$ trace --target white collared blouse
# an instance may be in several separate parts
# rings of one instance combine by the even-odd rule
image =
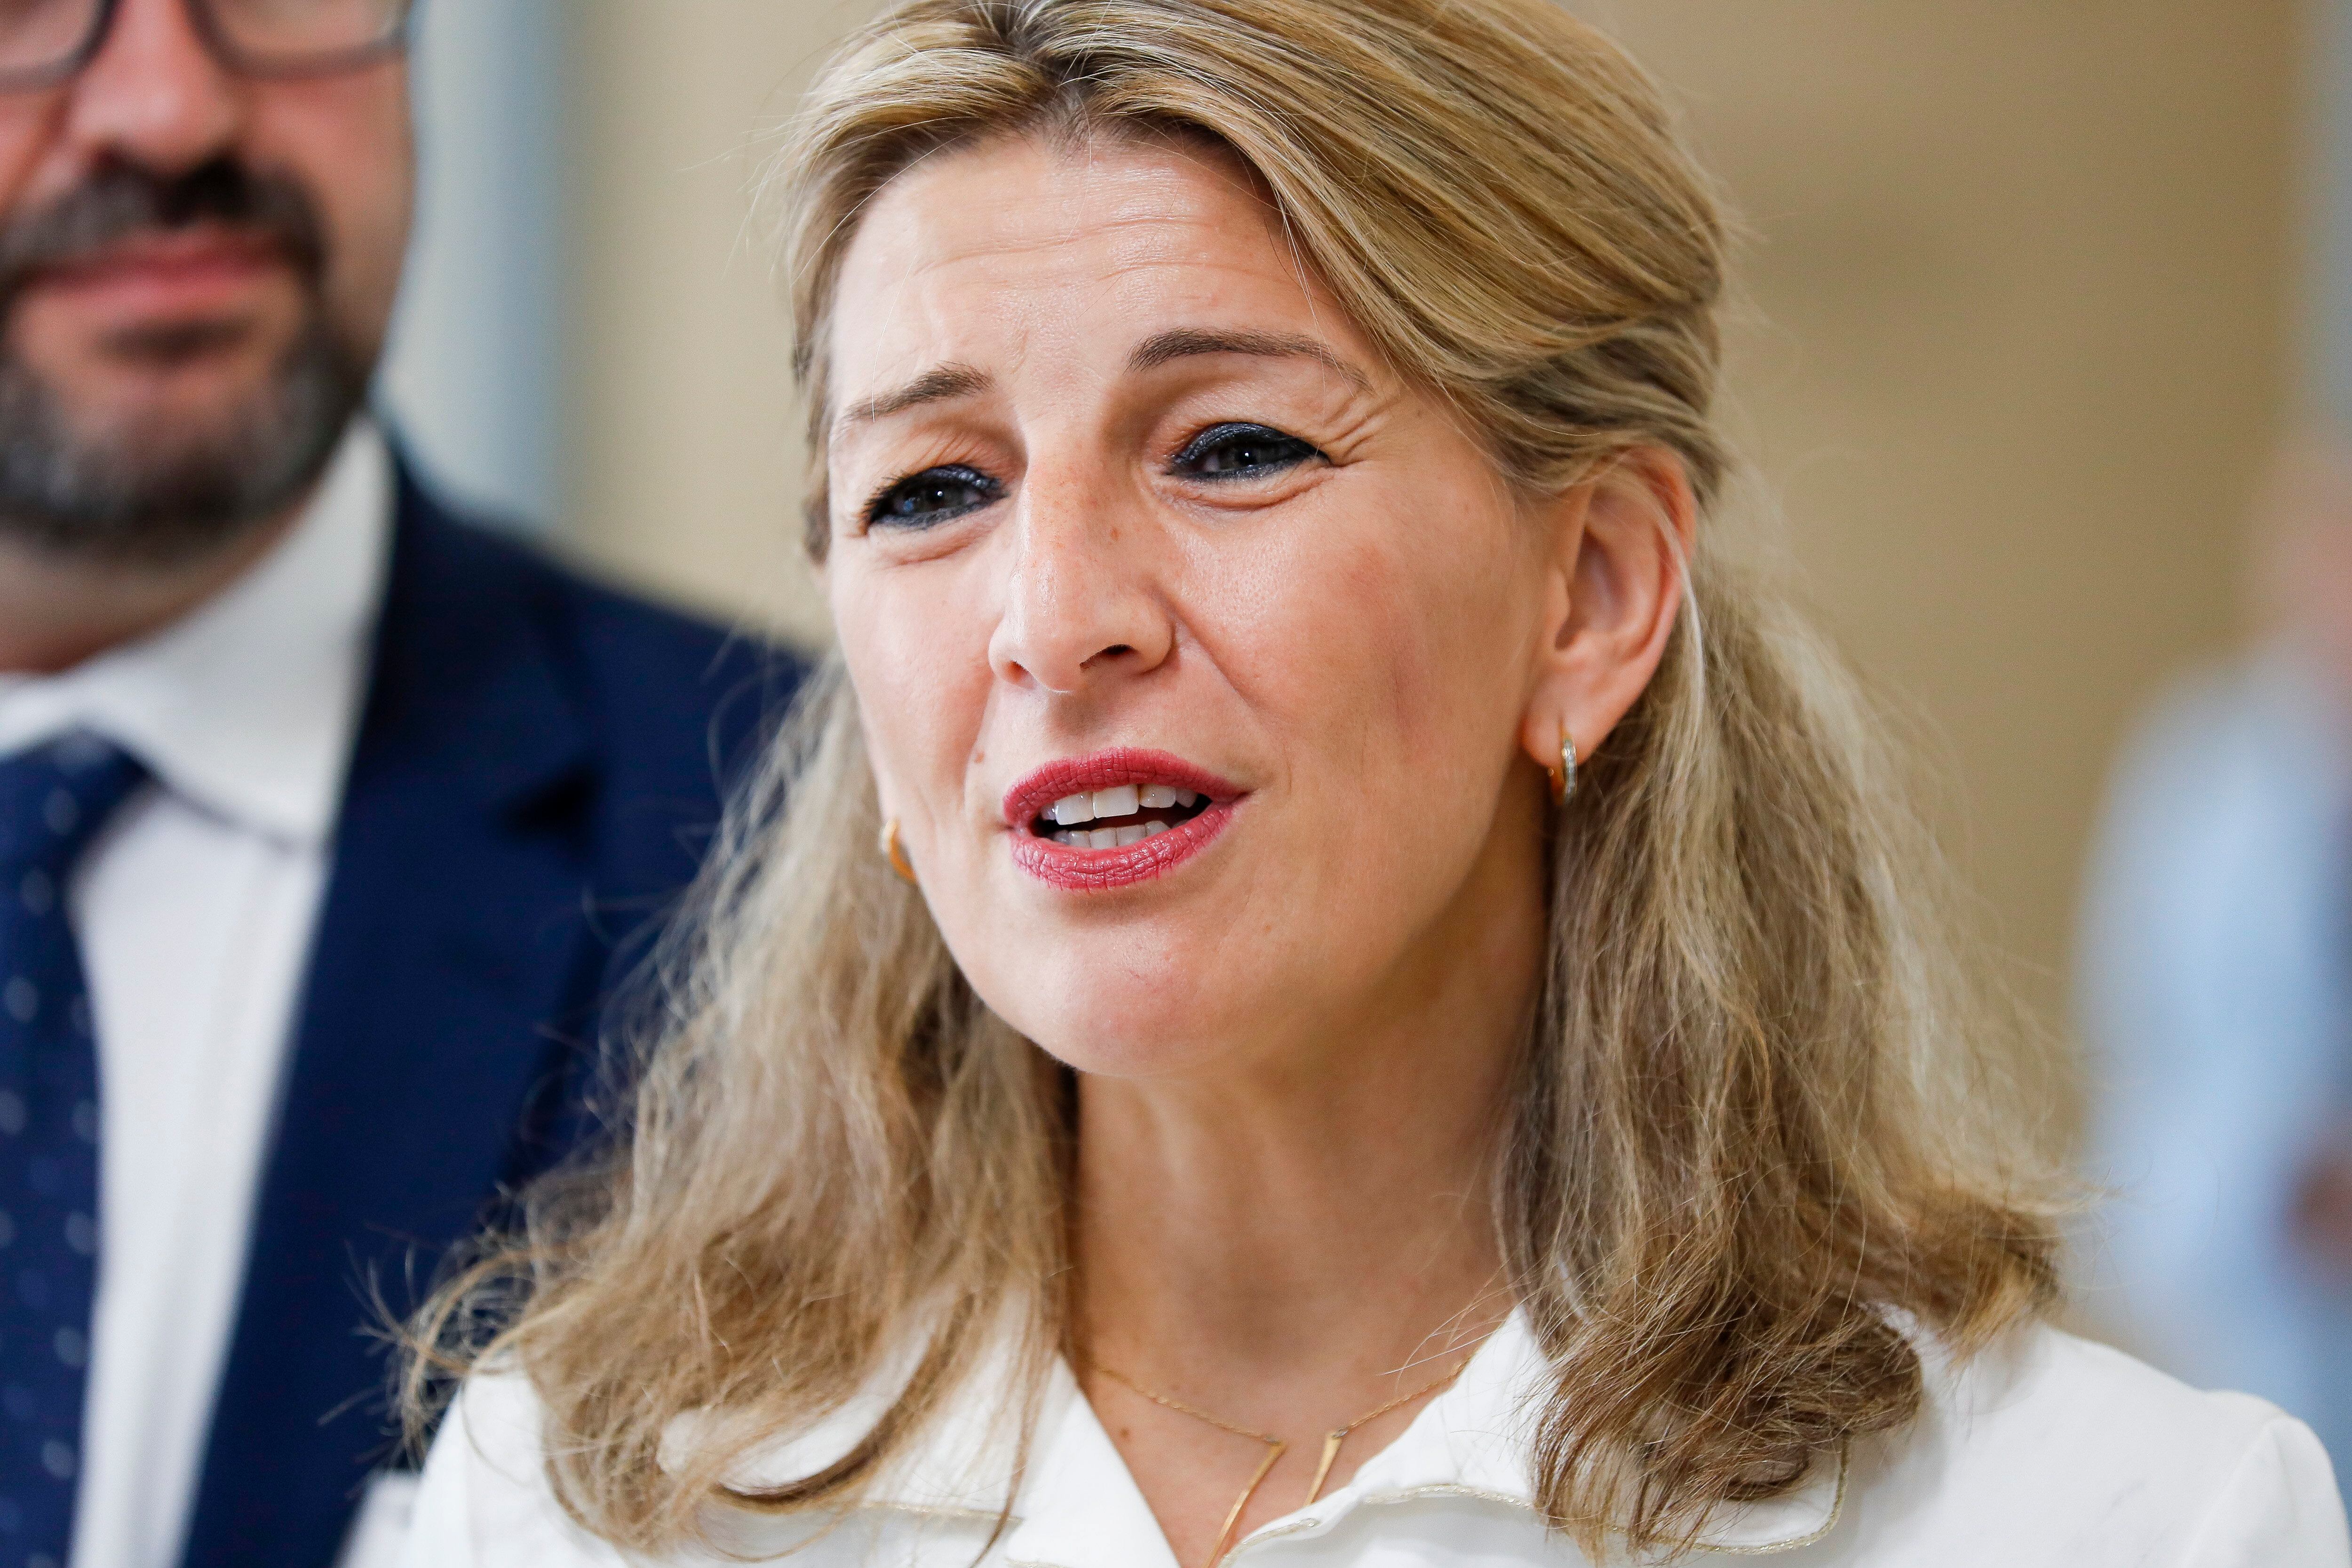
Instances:
[[[1781,1497],[1726,1510],[1706,1532],[1696,1563],[1769,1554],[1789,1568],[2339,1568],[2352,1563],[2342,1506],[2326,1454],[2304,1426],[2247,1395],[2200,1394],[2112,1350],[2035,1325],[1957,1370],[1929,1351],[1926,1409],[1909,1428],[1858,1441]],[[999,1399],[984,1379],[940,1421],[921,1448],[855,1508],[823,1520],[770,1520],[731,1510],[715,1524],[734,1561],[776,1560],[828,1568],[1180,1568],[1125,1465],[1067,1370],[1058,1368],[1042,1405],[1030,1460],[1006,1509],[1011,1471],[986,1437]],[[1573,1568],[1589,1561],[1565,1538],[1545,1529],[1531,1500],[1521,1414],[1544,1369],[1533,1339],[1516,1315],[1482,1347],[1462,1376],[1343,1487],[1244,1538],[1226,1560],[1238,1568]],[[638,1561],[584,1532],[558,1506],[545,1477],[537,1400],[522,1377],[493,1373],[470,1380],[430,1455],[405,1568],[616,1568]],[[757,1486],[808,1475],[845,1451],[874,1412],[856,1410],[763,1452],[738,1479]],[[696,1551],[666,1559],[676,1565],[721,1561]]]

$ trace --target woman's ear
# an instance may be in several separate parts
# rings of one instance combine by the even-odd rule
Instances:
[[[1647,447],[1622,455],[1596,476],[1541,503],[1552,543],[1546,567],[1549,581],[1522,728],[1521,745],[1542,767],[1558,767],[1563,735],[1572,739],[1579,760],[1591,756],[1654,679],[1683,602],[1696,526],[1696,501],[1683,461],[1664,447]]]

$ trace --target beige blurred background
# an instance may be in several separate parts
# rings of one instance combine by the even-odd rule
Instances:
[[[2238,626],[2244,520],[2270,455],[2295,416],[2303,24],[2290,0],[1592,0],[1580,9],[1627,40],[1669,85],[1750,230],[1734,382],[1751,450],[1786,507],[1785,540],[1803,587],[1853,663],[1919,717],[1941,824],[2033,1006],[2061,1028],[2079,870],[2110,756],[2138,707],[2168,674],[2228,645]],[[818,640],[823,615],[797,565],[797,441],[782,316],[747,201],[756,133],[790,109],[791,87],[865,7],[820,0],[581,0],[567,29],[572,282],[564,327],[558,537],[613,572],[676,599]]]

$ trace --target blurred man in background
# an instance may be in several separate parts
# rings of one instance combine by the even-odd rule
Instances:
[[[2272,1400],[2314,1426],[2343,1474],[2352,1473],[2352,458],[2320,446],[2291,457],[2261,515],[2262,652],[2177,688],[2154,714],[2122,764],[2094,868],[2083,949],[2082,1021],[2101,1070],[2094,1117],[2094,1174],[2116,1193],[2091,1244],[2092,1307],[2142,1352],[2197,1385],[2246,1390]]]
[[[394,1536],[397,1489],[364,1485],[386,1448],[361,1282],[377,1275],[403,1305],[404,1258],[465,1234],[499,1187],[542,1165],[571,1136],[566,1099],[614,959],[613,937],[691,875],[690,830],[717,817],[713,747],[749,730],[763,700],[717,633],[588,586],[447,515],[362,410],[399,281],[413,183],[403,0],[48,0],[0,6],[0,1563],[44,1568],[313,1567],[363,1559]]]

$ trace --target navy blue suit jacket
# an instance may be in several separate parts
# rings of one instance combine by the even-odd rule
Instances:
[[[390,1458],[383,1342],[372,1335],[363,1282],[378,1278],[395,1310],[413,1305],[440,1256],[474,1228],[500,1191],[545,1167],[576,1126],[572,1103],[593,1056],[600,1005],[660,912],[689,879],[719,811],[721,783],[748,763],[796,676],[782,655],[585,583],[520,547],[451,517],[402,468],[387,595],[271,1147],[254,1218],[249,1262],[187,1541],[185,1568],[329,1568],[368,1475]]]

